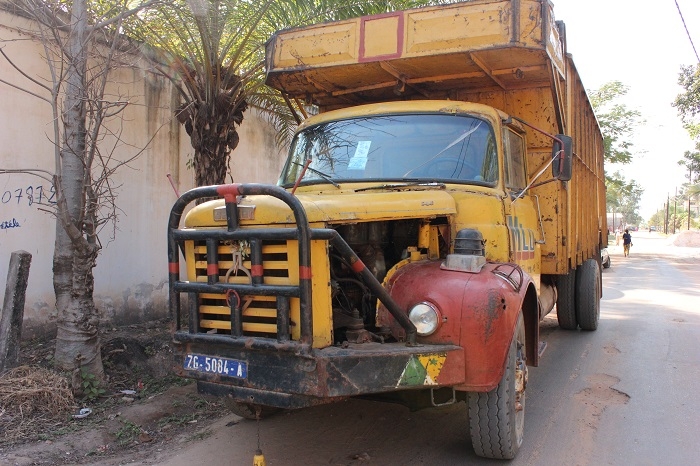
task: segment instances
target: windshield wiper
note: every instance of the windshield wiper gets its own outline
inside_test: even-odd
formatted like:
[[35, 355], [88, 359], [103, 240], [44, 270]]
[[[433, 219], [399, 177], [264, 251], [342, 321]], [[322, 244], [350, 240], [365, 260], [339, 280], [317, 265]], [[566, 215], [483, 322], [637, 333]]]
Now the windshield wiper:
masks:
[[444, 183], [434, 182], [410, 182], [406, 183], [402, 183], [386, 184], [362, 188], [356, 189], [355, 192], [360, 192], [365, 191], [386, 189], [389, 190], [397, 190], [409, 188], [420, 187], [428, 188], [445, 189], [446, 185]]
[[[306, 169], [316, 174], [337, 188], [340, 188], [340, 185], [336, 182], [328, 175], [324, 173], [309, 166]], [[294, 164], [299, 166], [304, 167], [304, 165], [297, 162], [291, 162]]]

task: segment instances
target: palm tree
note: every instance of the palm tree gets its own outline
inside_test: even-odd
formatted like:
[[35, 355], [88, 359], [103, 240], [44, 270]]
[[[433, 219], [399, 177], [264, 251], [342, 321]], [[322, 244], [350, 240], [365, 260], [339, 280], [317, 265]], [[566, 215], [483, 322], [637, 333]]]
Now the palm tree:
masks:
[[130, 33], [154, 47], [157, 68], [169, 78], [179, 92], [181, 102], [176, 111], [177, 120], [184, 125], [194, 149], [193, 164], [196, 186], [224, 183], [227, 174], [230, 155], [239, 143], [237, 127], [242, 123], [245, 111], [250, 107], [257, 107], [278, 130], [278, 143], [286, 142], [298, 121], [297, 113], [305, 113], [298, 102], [292, 102], [275, 90], [265, 86], [265, 43], [276, 30], [324, 21], [340, 19], [450, 1], [383, 1], [357, 2], [350, 0], [265, 0], [261, 3], [242, 0], [202, 0], [198, 2], [177, 0], [141, 16], [138, 24], [131, 24]]

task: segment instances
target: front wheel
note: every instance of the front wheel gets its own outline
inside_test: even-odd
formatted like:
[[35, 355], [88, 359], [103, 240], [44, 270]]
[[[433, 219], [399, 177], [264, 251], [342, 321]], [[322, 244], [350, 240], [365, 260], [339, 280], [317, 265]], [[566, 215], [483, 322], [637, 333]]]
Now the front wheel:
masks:
[[522, 312], [518, 319], [508, 353], [503, 377], [496, 388], [489, 392], [470, 392], [467, 399], [469, 419], [469, 429], [473, 447], [476, 454], [481, 457], [499, 459], [513, 459], [522, 443], [524, 431], [525, 399], [525, 390], [527, 382], [527, 375], [525, 337], [525, 329]]

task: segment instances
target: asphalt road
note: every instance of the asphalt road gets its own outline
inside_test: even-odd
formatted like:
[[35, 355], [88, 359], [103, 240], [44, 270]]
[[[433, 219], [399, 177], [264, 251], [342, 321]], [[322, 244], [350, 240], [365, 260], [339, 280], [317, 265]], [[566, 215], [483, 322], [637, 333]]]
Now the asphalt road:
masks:
[[[631, 257], [622, 257], [622, 247], [611, 246], [612, 267], [603, 272], [603, 297], [599, 329], [594, 332], [568, 332], [557, 329], [556, 316], [550, 316], [542, 323], [548, 347], [538, 368], [531, 368], [527, 397], [525, 442], [512, 465], [688, 465], [700, 463], [700, 405], [696, 397], [700, 384], [700, 249], [668, 247], [660, 236], [641, 232], [634, 235]], [[413, 413], [400, 406], [357, 400], [340, 403], [281, 414], [258, 423], [229, 415], [214, 425], [210, 436], [179, 445], [175, 450], [160, 452], [157, 458], [143, 459], [143, 463], [173, 466], [216, 465], [250, 465], [259, 440], [268, 465], [445, 465], [502, 463], [475, 457], [468, 439], [466, 407], [462, 404]]]

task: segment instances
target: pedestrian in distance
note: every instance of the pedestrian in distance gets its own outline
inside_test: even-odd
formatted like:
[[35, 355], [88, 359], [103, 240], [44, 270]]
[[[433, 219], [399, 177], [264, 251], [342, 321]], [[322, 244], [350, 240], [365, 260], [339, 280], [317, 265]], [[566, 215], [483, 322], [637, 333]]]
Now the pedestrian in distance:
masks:
[[629, 252], [630, 248], [632, 245], [632, 239], [628, 229], [625, 229], [625, 231], [623, 235], [622, 234], [624, 255], [627, 257], [629, 256]]

